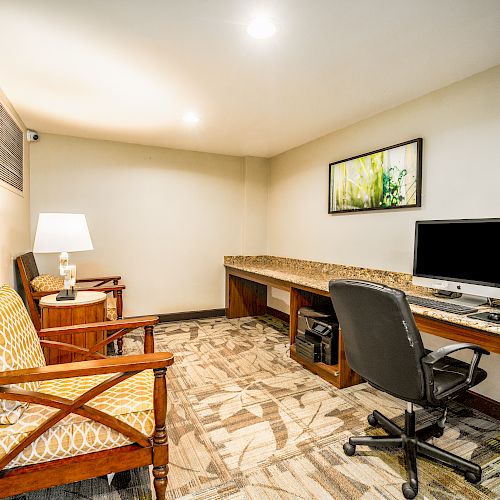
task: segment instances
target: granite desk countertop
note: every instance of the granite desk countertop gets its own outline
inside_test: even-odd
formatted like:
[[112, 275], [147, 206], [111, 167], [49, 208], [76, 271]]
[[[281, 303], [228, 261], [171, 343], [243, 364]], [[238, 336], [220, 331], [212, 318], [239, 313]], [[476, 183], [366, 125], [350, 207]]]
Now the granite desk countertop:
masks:
[[[434, 296], [429, 288], [416, 286], [412, 282], [412, 275], [403, 273], [364, 268], [345, 265], [325, 263], [271, 256], [225, 256], [224, 261], [224, 266], [269, 277], [300, 286], [303, 286], [321, 291], [328, 291], [329, 280], [351, 278], [377, 282], [399, 289], [410, 295], [416, 295], [437, 300], [443, 300]], [[415, 314], [500, 335], [500, 326], [492, 323], [434, 309], [427, 308], [411, 304], [411, 309]], [[479, 312], [491, 310], [489, 307], [479, 307]]]

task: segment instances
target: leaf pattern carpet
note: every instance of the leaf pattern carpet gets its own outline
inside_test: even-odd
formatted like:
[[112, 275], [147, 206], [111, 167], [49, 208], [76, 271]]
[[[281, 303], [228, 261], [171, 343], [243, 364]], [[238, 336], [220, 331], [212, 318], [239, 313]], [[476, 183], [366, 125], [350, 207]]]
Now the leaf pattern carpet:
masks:
[[[350, 435], [383, 434], [367, 425], [366, 416], [375, 408], [402, 425], [405, 403], [364, 384], [339, 391], [289, 358], [288, 325], [270, 316], [234, 319], [218, 318], [159, 324], [155, 329], [155, 347], [157, 351], [173, 351], [176, 363], [168, 371], [168, 424], [170, 464], [167, 498], [190, 500], [224, 499], [229, 500], [402, 499], [401, 484], [407, 479], [401, 452], [374, 450], [358, 447], [355, 457], [346, 457], [341, 447]], [[468, 484], [460, 474], [422, 458], [418, 458], [420, 487], [418, 499], [485, 499], [500, 498], [500, 421], [453, 402], [450, 408], [447, 427], [443, 436], [433, 443], [483, 466], [483, 482], [479, 485]], [[151, 498], [151, 476], [145, 468], [132, 471], [132, 481], [117, 477], [109, 488], [104, 477], [22, 495], [19, 500], [46, 500], [70, 498], [106, 499]], [[143, 349], [143, 333], [135, 331], [124, 338], [124, 354], [142, 353]], [[418, 414], [417, 424], [436, 417], [421, 410]]]
[[[168, 498], [245, 500], [278, 499], [402, 499], [401, 485], [406, 479], [403, 457], [397, 450], [380, 452], [361, 447], [353, 458], [343, 454], [342, 445], [350, 435], [383, 434], [381, 430], [369, 427], [366, 417], [375, 408], [402, 425], [405, 403], [364, 384], [339, 390], [303, 368], [289, 357], [288, 325], [270, 316], [235, 319], [217, 318], [157, 325], [155, 337], [156, 350], [175, 352], [175, 363], [168, 373], [168, 426], [170, 449], [170, 464]], [[483, 466], [483, 482], [479, 485], [468, 484], [462, 476], [447, 468], [419, 457], [420, 498], [455, 499], [500, 498], [500, 422], [472, 409], [453, 403], [450, 409], [447, 428], [441, 439], [434, 438], [435, 444]], [[142, 351], [142, 334], [133, 332], [125, 341], [125, 354]], [[420, 410], [417, 424], [432, 419], [433, 415]]]

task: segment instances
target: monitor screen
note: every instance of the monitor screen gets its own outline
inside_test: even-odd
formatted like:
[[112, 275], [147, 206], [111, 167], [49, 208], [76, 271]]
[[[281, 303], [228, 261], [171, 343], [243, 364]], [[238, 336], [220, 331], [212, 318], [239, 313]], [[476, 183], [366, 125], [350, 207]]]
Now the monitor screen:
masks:
[[498, 246], [494, 242], [500, 233], [500, 219], [482, 219], [474, 220], [420, 221], [416, 222], [413, 275], [418, 277], [431, 278], [496, 287], [500, 287], [500, 271]]

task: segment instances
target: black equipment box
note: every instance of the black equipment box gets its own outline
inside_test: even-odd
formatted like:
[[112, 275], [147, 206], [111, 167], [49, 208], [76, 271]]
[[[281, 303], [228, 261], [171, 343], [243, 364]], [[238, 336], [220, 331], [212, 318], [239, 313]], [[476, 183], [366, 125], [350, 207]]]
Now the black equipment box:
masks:
[[300, 356], [311, 362], [316, 362], [321, 361], [321, 341], [315, 336], [310, 335], [306, 334], [297, 334], [295, 346], [296, 346], [296, 353]]
[[301, 356], [310, 361], [317, 362], [322, 362], [329, 365], [334, 365], [338, 363], [339, 326], [334, 316], [304, 307], [299, 310], [299, 320], [304, 319], [304, 329], [303, 333], [299, 331], [296, 337], [296, 353]]

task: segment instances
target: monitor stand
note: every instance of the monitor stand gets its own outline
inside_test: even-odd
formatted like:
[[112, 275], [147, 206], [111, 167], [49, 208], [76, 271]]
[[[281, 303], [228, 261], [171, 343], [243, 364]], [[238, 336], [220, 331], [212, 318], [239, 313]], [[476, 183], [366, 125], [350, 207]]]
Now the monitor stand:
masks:
[[488, 301], [487, 297], [484, 297], [473, 295], [462, 294], [462, 296], [454, 301], [454, 303], [456, 303], [461, 304], [466, 306], [477, 307], [485, 305], [488, 305]]
[[476, 307], [484, 305], [488, 305], [488, 298], [484, 297], [473, 295], [464, 294], [445, 290], [438, 290], [433, 294], [436, 296], [445, 299], [453, 299], [453, 302], [463, 305], [472, 307]]

